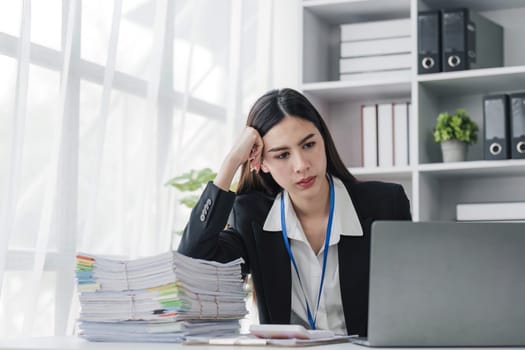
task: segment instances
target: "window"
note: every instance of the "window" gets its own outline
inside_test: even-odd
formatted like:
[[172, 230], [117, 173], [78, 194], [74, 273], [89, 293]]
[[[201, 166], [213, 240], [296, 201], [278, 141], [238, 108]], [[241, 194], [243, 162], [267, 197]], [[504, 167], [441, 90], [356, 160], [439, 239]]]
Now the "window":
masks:
[[[74, 254], [79, 251], [133, 258], [168, 250], [172, 232], [185, 223], [187, 213], [176, 205], [174, 190], [163, 185], [168, 178], [193, 168], [210, 167], [217, 169], [221, 163], [216, 154], [225, 154], [231, 145], [231, 135], [242, 126], [246, 107], [262, 89], [254, 79], [230, 79], [253, 76], [257, 48], [253, 43], [263, 24], [256, 21], [260, 0], [238, 1], [191, 0], [181, 1], [125, 0], [51, 0], [43, 2], [26, 0], [22, 2], [1, 2], [0, 7], [0, 73], [4, 83], [0, 85], [0, 198], [4, 199], [0, 207], [0, 224], [8, 229], [1, 233], [5, 246], [0, 246], [0, 337], [68, 334], [74, 330], [75, 307]], [[29, 40], [30, 57], [19, 60], [19, 47]], [[20, 29], [23, 22], [30, 26], [29, 38], [21, 37]], [[24, 76], [16, 75], [19, 68], [28, 72], [27, 90], [23, 89]], [[113, 13], [122, 4], [121, 12]], [[118, 36], [111, 32], [118, 27]]]

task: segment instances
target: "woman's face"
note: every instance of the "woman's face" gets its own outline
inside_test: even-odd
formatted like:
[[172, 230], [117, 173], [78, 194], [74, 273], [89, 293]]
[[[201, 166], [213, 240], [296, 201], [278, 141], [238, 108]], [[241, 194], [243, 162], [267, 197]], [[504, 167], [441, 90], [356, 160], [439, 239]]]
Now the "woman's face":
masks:
[[264, 145], [262, 171], [271, 174], [273, 178], [280, 186], [288, 191], [292, 196], [311, 197], [316, 197], [324, 187], [326, 179], [326, 172], [327, 164], [324, 141], [320, 132], [313, 123], [301, 118], [291, 116], [287, 116], [267, 132], [263, 138]]

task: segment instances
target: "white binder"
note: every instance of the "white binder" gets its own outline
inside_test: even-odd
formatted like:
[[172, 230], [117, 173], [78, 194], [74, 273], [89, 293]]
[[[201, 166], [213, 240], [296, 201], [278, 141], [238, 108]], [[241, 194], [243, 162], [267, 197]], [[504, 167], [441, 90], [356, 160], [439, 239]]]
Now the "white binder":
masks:
[[377, 108], [378, 130], [378, 165], [381, 167], [391, 167], [395, 164], [393, 163], [394, 155], [393, 130], [393, 104], [378, 104]]
[[392, 37], [397, 37], [410, 36], [410, 18], [391, 20], [368, 22], [345, 24], [341, 25], [341, 41], [347, 41], [362, 40], [383, 38]]
[[410, 80], [411, 69], [400, 69], [398, 70], [379, 71], [369, 72], [345, 73], [340, 73], [340, 80], [343, 81], [361, 81], [359, 82], [379, 81], [382, 83], [396, 81], [394, 82], [404, 81], [409, 82]]
[[372, 40], [368, 40], [345, 42], [341, 42], [341, 58], [369, 56], [382, 55], [400, 53], [411, 53], [411, 39], [409, 35], [405, 37]]
[[463, 203], [457, 204], [457, 221], [505, 221], [507, 220], [512, 221], [521, 221], [525, 220], [525, 202], [494, 202], [492, 203]]
[[377, 167], [377, 124], [376, 105], [371, 105], [367, 106], [361, 106], [362, 140], [362, 151], [363, 167]]
[[396, 54], [379, 56], [375, 56], [351, 58], [340, 58], [340, 73], [366, 72], [375, 71], [382, 71], [398, 69], [409, 69], [411, 66], [411, 53], [405, 53], [401, 54]]
[[394, 166], [407, 166], [409, 163], [409, 137], [408, 104], [404, 103], [400, 104], [396, 103], [394, 106], [394, 114], [393, 118], [394, 130]]

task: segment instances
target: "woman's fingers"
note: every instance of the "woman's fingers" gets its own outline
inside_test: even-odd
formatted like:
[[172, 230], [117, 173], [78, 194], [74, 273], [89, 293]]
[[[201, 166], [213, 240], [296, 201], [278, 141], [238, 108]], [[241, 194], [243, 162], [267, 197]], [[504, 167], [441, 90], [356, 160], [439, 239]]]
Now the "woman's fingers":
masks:
[[263, 149], [263, 143], [262, 138], [258, 132], [253, 128], [247, 126], [246, 132], [250, 135], [251, 139], [251, 147], [248, 158], [250, 170], [258, 173], [260, 169]]

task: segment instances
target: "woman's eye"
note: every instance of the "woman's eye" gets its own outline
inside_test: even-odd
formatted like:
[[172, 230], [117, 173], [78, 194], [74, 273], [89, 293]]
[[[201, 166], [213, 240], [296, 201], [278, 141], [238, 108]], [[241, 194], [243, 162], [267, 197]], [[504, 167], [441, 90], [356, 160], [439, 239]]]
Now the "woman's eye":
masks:
[[284, 159], [288, 158], [289, 154], [289, 152], [284, 152], [279, 154], [275, 157], [278, 159]]
[[303, 146], [304, 149], [312, 148], [315, 144], [315, 141], [310, 141], [312, 142], [305, 143]]

